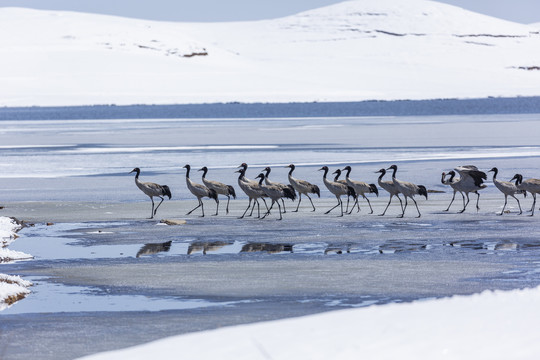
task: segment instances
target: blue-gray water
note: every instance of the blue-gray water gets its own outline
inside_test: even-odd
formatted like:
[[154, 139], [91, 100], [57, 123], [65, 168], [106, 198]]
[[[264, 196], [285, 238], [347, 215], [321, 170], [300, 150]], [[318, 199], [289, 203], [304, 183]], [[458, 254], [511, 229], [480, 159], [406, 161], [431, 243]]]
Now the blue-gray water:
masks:
[[[509, 289], [540, 285], [538, 216], [527, 217], [533, 199], [519, 197], [525, 214], [517, 215], [517, 202], [509, 198], [508, 212], [499, 217], [504, 198], [488, 179], [488, 188], [482, 191], [478, 213], [472, 203], [464, 214], [456, 214], [462, 204], [459, 195], [450, 212], [445, 212], [452, 192], [440, 182], [440, 172], [471, 163], [486, 171], [497, 165], [500, 179], [509, 180], [517, 171], [526, 177], [540, 177], [540, 147], [537, 138], [540, 128], [538, 98], [455, 101], [342, 104], [243, 105], [239, 104], [156, 107], [126, 107], [1, 109], [0, 184], [1, 214], [37, 223], [23, 230], [10, 248], [35, 255], [34, 260], [0, 265], [0, 272], [20, 275], [35, 282], [31, 295], [0, 314], [0, 354], [7, 359], [45, 358], [50, 359], [69, 358], [177, 334], [228, 325], [296, 316], [334, 309], [478, 292], [487, 289]], [[337, 202], [322, 184], [322, 164], [334, 170], [351, 164], [352, 178], [376, 184], [376, 170], [398, 164], [398, 178], [425, 185], [430, 191], [428, 200], [416, 198], [423, 217], [417, 219], [412, 204], [403, 219], [398, 219], [399, 205], [395, 202], [384, 217], [378, 216], [386, 205], [389, 196], [380, 188], [380, 197], [370, 196], [374, 215], [361, 200], [361, 212], [342, 217], [323, 213]], [[242, 161], [249, 164], [247, 177], [253, 178], [266, 166], [272, 166], [271, 179], [287, 183], [288, 163], [297, 164], [294, 175], [321, 186], [321, 198], [314, 197], [315, 213], [304, 197], [298, 214], [291, 212], [297, 204], [288, 201], [284, 220], [279, 222], [275, 211], [266, 219], [238, 219], [248, 204], [237, 185], [236, 169]], [[214, 217], [215, 203], [204, 199], [206, 217], [199, 218], [200, 212], [184, 216], [198, 201], [187, 191], [183, 164], [193, 165], [192, 178], [199, 183], [201, 166], [209, 166], [209, 177], [235, 186], [239, 198], [231, 201], [231, 214], [225, 215], [223, 198], [219, 215]], [[162, 203], [155, 220], [148, 220], [150, 201], [135, 185], [131, 169], [141, 167], [141, 179], [169, 185], [174, 197]], [[187, 225], [171, 226], [159, 224], [159, 219], [187, 219]], [[357, 106], [377, 106], [363, 114]]]

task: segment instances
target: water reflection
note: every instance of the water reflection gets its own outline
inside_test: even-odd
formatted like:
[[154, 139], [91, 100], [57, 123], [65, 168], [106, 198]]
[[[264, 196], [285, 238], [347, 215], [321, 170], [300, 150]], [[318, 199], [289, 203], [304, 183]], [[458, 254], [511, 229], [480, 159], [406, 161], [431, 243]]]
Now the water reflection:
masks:
[[283, 244], [261, 243], [248, 243], [242, 246], [241, 252], [260, 252], [273, 253], [288, 252], [293, 253], [293, 245], [289, 244]]
[[169, 242], [159, 243], [152, 243], [146, 244], [137, 252], [136, 257], [139, 258], [140, 256], [151, 255], [162, 252], [167, 252], [169, 251], [171, 247], [172, 241], [167, 241]]
[[190, 244], [187, 251], [187, 254], [190, 255], [196, 252], [203, 251], [201, 252], [205, 255], [211, 251], [217, 251], [221, 249], [226, 246], [234, 244], [232, 243], [234, 242], [226, 241], [213, 241], [211, 242], [195, 242]]

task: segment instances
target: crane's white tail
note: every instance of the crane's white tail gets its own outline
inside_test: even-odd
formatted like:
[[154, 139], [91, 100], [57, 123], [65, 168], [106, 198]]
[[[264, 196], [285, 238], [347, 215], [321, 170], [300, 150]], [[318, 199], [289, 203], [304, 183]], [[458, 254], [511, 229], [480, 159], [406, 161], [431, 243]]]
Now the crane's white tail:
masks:
[[170, 189], [167, 185], [162, 185], [162, 195], [164, 196], [168, 196], [169, 199], [171, 199], [172, 195]]
[[369, 184], [370, 189], [370, 193], [375, 193], [378, 198], [378, 196], [379, 194], [377, 186], [374, 184]]
[[426, 200], [428, 199], [428, 195], [426, 187], [422, 185], [418, 185], [419, 191], [418, 189], [418, 194], [424, 196], [425, 196]]
[[229, 195], [233, 197], [233, 199], [236, 199], [236, 195], [234, 187], [230, 185], [228, 185], [228, 191]]

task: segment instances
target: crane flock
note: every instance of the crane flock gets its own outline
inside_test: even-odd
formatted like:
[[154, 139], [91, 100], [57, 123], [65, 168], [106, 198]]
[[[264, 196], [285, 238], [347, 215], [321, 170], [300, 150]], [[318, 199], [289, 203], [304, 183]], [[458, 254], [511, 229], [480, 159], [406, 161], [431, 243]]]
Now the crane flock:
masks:
[[[281, 220], [286, 212], [284, 199], [298, 200], [297, 208], [292, 212], [298, 212], [302, 195], [308, 196], [313, 212], [317, 210], [309, 194], [315, 194], [320, 197], [320, 187], [307, 181], [293, 177], [296, 166], [292, 164], [285, 167], [290, 169], [288, 173], [289, 185], [268, 179], [272, 169], [266, 166], [254, 181], [246, 178], [248, 164], [242, 163], [238, 168], [238, 185], [248, 198], [248, 206], [239, 218], [244, 218], [251, 208], [251, 212], [246, 216], [252, 216], [256, 205], [258, 218], [263, 219], [270, 215], [275, 203], [278, 207], [279, 215], [277, 220]], [[324, 165], [318, 171], [323, 171], [322, 180], [328, 191], [336, 197], [337, 204], [324, 213], [328, 214], [336, 208], [340, 206], [340, 216], [351, 214], [355, 207], [360, 211], [359, 196], [367, 201], [371, 215], [374, 211], [367, 194], [379, 195], [379, 189], [376, 184], [351, 179], [350, 175], [352, 170], [350, 166], [334, 171], [335, 176], [333, 180], [327, 178], [330, 168]], [[469, 193], [477, 194], [476, 208], [479, 212], [479, 191], [488, 187], [484, 182], [488, 175], [473, 165], [465, 165], [441, 174], [441, 183], [451, 187], [453, 195], [448, 207], [444, 211], [449, 211], [458, 192], [462, 196], [463, 206], [459, 213], [464, 213], [470, 200]], [[377, 184], [389, 194], [389, 200], [384, 210], [379, 216], [384, 216], [391, 203], [394, 196], [400, 201], [401, 214], [397, 217], [404, 217], [410, 199], [414, 204], [419, 218], [421, 213], [414, 196], [419, 195], [428, 199], [428, 189], [424, 186], [396, 178], [398, 166], [392, 165], [374, 172], [379, 174]], [[205, 217], [202, 198], [208, 197], [216, 202], [216, 216], [219, 212], [219, 194], [227, 197], [226, 211], [228, 215], [230, 198], [237, 199], [234, 187], [215, 180], [206, 179], [208, 168], [205, 166], [200, 169], [203, 173], [201, 178], [202, 184], [197, 183], [190, 178], [191, 165], [185, 164], [186, 185], [191, 194], [197, 198], [199, 204], [185, 215], [189, 215], [197, 209], [201, 208], [201, 217]], [[497, 179], [498, 169], [494, 167], [488, 172], [493, 172], [493, 184], [504, 195], [505, 201], [499, 216], [504, 214], [509, 196], [515, 199], [519, 208], [519, 214], [522, 214], [521, 204], [516, 195], [521, 194], [525, 197], [528, 191], [532, 196], [533, 202], [530, 216], [534, 216], [534, 208], [536, 204], [536, 194], [540, 194], [540, 179], [523, 179], [522, 174], [516, 174], [508, 182]], [[137, 187], [151, 199], [152, 205], [150, 220], [154, 217], [166, 195], [170, 200], [172, 196], [169, 186], [139, 181], [140, 169], [135, 167], [130, 173], [136, 172], [135, 181]], [[388, 170], [392, 170], [391, 180], [383, 180]], [[260, 200], [262, 200], [266, 211], [261, 218]], [[342, 196], [347, 196], [346, 210], [343, 207]], [[155, 206], [153, 197], [161, 198], [159, 204]], [[344, 180], [339, 179], [342, 171], [347, 173]], [[349, 211], [349, 202], [351, 196], [354, 201]], [[269, 208], [265, 198], [270, 198], [271, 204]], [[405, 199], [404, 205], [400, 195]]]

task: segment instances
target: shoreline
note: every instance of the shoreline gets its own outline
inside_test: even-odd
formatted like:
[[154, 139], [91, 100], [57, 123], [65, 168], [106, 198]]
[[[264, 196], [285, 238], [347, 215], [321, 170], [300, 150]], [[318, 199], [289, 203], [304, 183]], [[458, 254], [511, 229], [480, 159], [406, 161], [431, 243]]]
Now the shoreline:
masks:
[[96, 119], [146, 119], [150, 118], [167, 119], [181, 118], [190, 119], [260, 118], [337, 117], [376, 116], [419, 116], [442, 115], [523, 114], [540, 113], [540, 96], [490, 97], [408, 100], [375, 100], [314, 102], [252, 102], [193, 103], [179, 104], [133, 104], [129, 105], [99, 104], [55, 106], [47, 106], [31, 105], [23, 107], [0, 107], [0, 120], [73, 120]]

